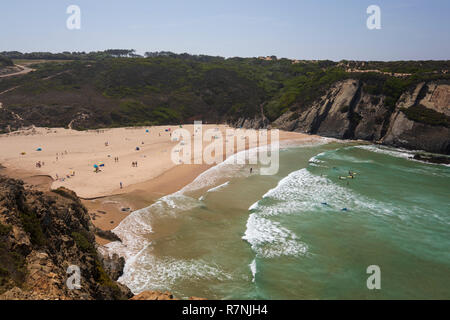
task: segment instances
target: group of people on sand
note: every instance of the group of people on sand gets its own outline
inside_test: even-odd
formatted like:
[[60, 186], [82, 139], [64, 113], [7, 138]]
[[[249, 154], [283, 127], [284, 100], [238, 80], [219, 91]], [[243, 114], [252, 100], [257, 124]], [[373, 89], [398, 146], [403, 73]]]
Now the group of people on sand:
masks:
[[60, 154], [62, 158], [64, 156], [62, 155], [67, 155], [68, 153], [67, 149], [66, 151], [60, 153], [56, 153], [56, 161], [60, 160], [59, 159]]
[[67, 179], [71, 179], [70, 178], [75, 176], [75, 171], [71, 171], [70, 173], [65, 175], [65, 177], [61, 177], [61, 179], [58, 174], [55, 174], [56, 178], [56, 181], [59, 181], [64, 182], [66, 178]]
[[119, 157], [114, 157], [115, 164], [116, 163], [120, 162], [119, 161]]
[[38, 161], [37, 163], [36, 161], [36, 168], [40, 168], [45, 165], [45, 162]]
[[138, 163], [139, 162], [136, 161], [132, 162], [132, 167], [138, 167]]

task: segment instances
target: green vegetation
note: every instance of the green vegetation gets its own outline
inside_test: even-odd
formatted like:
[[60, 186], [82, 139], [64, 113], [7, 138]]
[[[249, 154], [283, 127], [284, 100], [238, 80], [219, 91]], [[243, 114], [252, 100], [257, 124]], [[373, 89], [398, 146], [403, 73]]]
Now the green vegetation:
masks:
[[[127, 126], [174, 124], [196, 120], [207, 122], [234, 122], [243, 117], [252, 118], [263, 110], [271, 122], [289, 110], [294, 112], [304, 110], [325, 94], [335, 82], [351, 78], [361, 81], [363, 91], [375, 95], [373, 99], [379, 101], [381, 94], [385, 96], [384, 104], [391, 113], [404, 91], [410, 90], [421, 81], [450, 80], [450, 76], [441, 72], [448, 69], [449, 61], [395, 62], [363, 62], [301, 61], [295, 63], [287, 59], [262, 60], [257, 58], [225, 58], [199, 55], [177, 54], [166, 52], [146, 53], [147, 58], [139, 57], [131, 50], [108, 50], [103, 52], [89, 53], [65, 53], [59, 54], [37, 53], [25, 54], [10, 52], [2, 54], [17, 59], [52, 59], [66, 63], [36, 63], [36, 72], [19, 77], [0, 80], [0, 92], [19, 85], [16, 90], [3, 96], [2, 101], [10, 110], [23, 116], [25, 122], [47, 126], [65, 126], [81, 113], [87, 115], [83, 121], [73, 123], [74, 129]], [[345, 70], [350, 66], [355, 69], [378, 69], [388, 72], [408, 72], [413, 75], [406, 77], [395, 77], [375, 72], [361, 73], [350, 73]], [[2, 120], [0, 114], [0, 123], [10, 123], [9, 117]], [[40, 98], [36, 104], [36, 94]]]
[[408, 119], [422, 123], [437, 126], [441, 126], [450, 127], [450, 117], [444, 114], [431, 109], [425, 107], [421, 105], [416, 105], [409, 108], [404, 108], [400, 110], [406, 115]]
[[412, 74], [423, 73], [431, 73], [435, 71], [450, 70], [450, 60], [436, 61], [430, 60], [428, 61], [390, 61], [392, 62], [374, 61], [365, 62], [357, 61], [341, 61], [342, 63], [347, 64], [350, 68], [362, 70], [379, 70], [383, 72], [396, 73]]
[[11, 59], [7, 57], [5, 57], [0, 55], [0, 67], [14, 66], [12, 65], [14, 65]]
[[85, 53], [87, 52], [65, 52], [59, 53], [41, 52], [23, 53], [16, 51], [8, 51], [0, 52], [0, 56], [3, 56], [12, 59], [39, 60], [92, 60], [108, 58], [113, 57], [136, 57], [140, 56], [135, 54], [135, 50], [121, 49], [111, 49], [103, 51]]
[[8, 247], [7, 242], [7, 238], [12, 229], [11, 226], [0, 223], [0, 294], [6, 291], [14, 286], [19, 285], [23, 282], [26, 274], [25, 257], [18, 252], [12, 250]]
[[46, 244], [46, 239], [41, 227], [40, 221], [37, 216], [35, 212], [30, 210], [25, 204], [24, 206], [20, 211], [20, 217], [22, 225], [24, 229], [30, 236], [31, 241], [33, 245], [42, 246]]
[[8, 225], [4, 225], [0, 223], [0, 237], [8, 235], [11, 232], [12, 228], [12, 227]]
[[72, 232], [72, 237], [74, 240], [78, 248], [83, 252], [95, 255], [96, 252], [95, 247], [92, 243], [88, 240], [83, 231], [79, 231], [81, 232]]
[[349, 111], [349, 106], [347, 105], [342, 107], [341, 107], [340, 111], [341, 113], [345, 113]]

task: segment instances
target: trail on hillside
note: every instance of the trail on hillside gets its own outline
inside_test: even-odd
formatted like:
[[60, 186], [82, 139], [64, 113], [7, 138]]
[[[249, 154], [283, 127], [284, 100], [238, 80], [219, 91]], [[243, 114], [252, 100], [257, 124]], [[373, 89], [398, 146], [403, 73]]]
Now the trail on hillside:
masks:
[[17, 67], [21, 68], [22, 70], [18, 72], [8, 74], [4, 75], [0, 75], [0, 78], [3, 78], [15, 76], [27, 74], [33, 71], [35, 71], [35, 69], [30, 68], [26, 66], [20, 65], [14, 65]]

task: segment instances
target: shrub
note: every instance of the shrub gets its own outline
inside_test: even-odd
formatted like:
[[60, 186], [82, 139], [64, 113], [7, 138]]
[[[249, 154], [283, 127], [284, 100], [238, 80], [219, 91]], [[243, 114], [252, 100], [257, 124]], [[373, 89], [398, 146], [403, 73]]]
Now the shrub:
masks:
[[401, 111], [405, 114], [408, 119], [418, 122], [435, 126], [441, 126], [450, 127], [450, 117], [431, 109], [427, 108], [422, 105], [416, 105], [409, 108], [402, 108]]
[[72, 237], [80, 250], [86, 253], [95, 254], [96, 251], [94, 245], [90, 242], [89, 241], [86, 236], [81, 233], [83, 232], [72, 232]]

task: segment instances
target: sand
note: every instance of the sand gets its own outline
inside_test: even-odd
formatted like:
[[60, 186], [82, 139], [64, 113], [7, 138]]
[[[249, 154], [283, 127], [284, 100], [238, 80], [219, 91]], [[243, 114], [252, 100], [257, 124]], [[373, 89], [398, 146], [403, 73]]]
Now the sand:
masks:
[[[172, 140], [170, 134], [180, 126], [159, 126], [144, 128], [120, 128], [84, 131], [59, 128], [36, 128], [0, 135], [0, 164], [4, 166], [12, 176], [23, 178], [30, 184], [38, 184], [42, 188], [54, 189], [63, 186], [76, 192], [88, 209], [95, 225], [105, 230], [112, 230], [132, 211], [149, 205], [162, 196], [175, 192], [191, 182], [201, 173], [211, 167], [213, 164], [176, 164], [171, 159], [171, 150], [180, 143]], [[280, 141], [290, 141], [294, 143], [311, 142], [320, 138], [299, 133], [280, 131]], [[212, 129], [221, 132], [226, 137], [225, 130], [232, 129], [225, 125], [203, 125], [203, 130]], [[192, 134], [194, 130], [194, 125], [182, 125]], [[95, 172], [94, 165], [102, 163], [101, 172]], [[43, 164], [39, 169], [35, 164], [39, 161]], [[132, 163], [137, 161], [139, 166], [133, 168]], [[204, 147], [211, 142], [203, 142]], [[235, 147], [234, 152], [242, 150]], [[120, 158], [118, 162], [114, 161], [116, 157]], [[169, 133], [164, 130], [171, 128]], [[122, 181], [123, 189], [119, 188]], [[252, 147], [246, 144], [246, 148]]]

